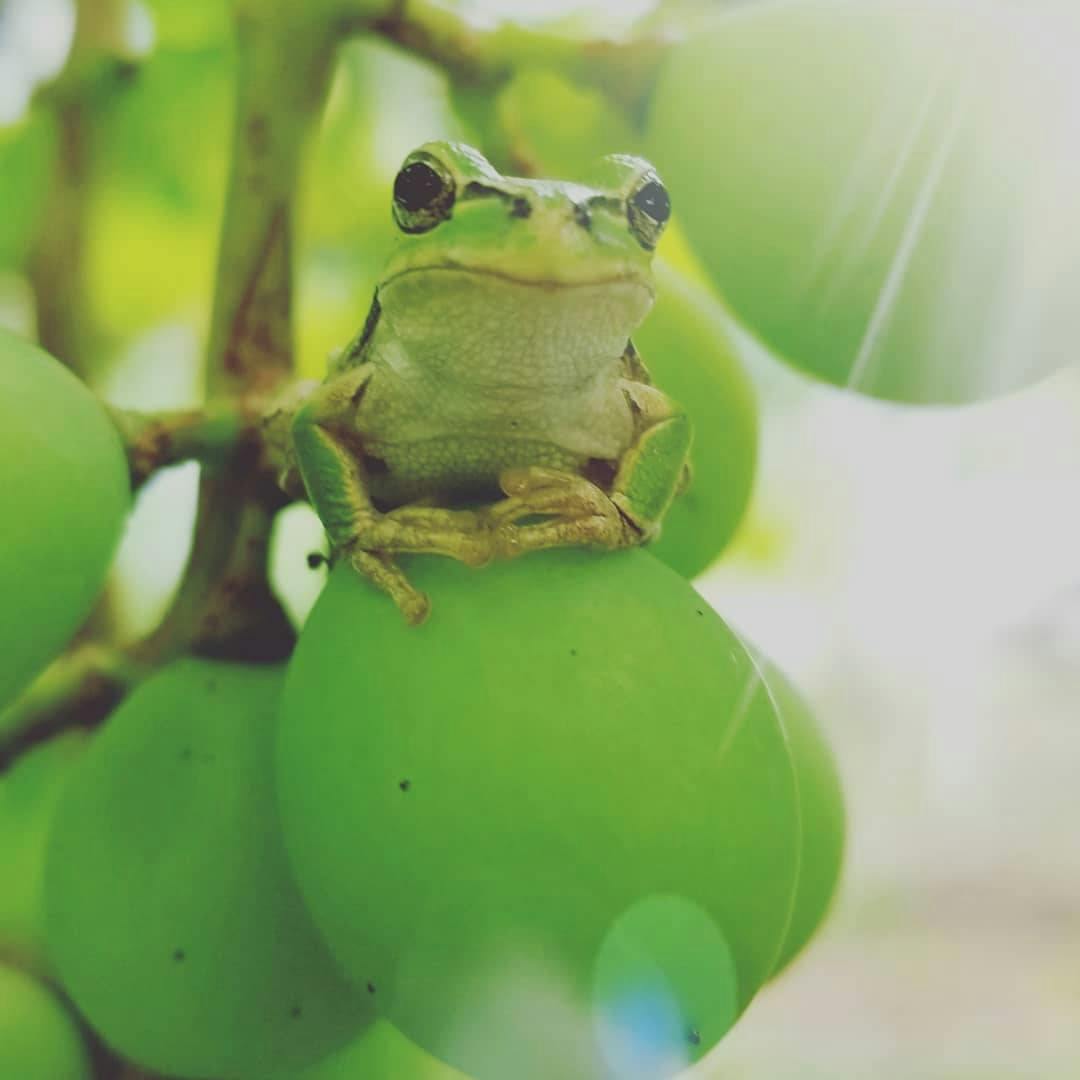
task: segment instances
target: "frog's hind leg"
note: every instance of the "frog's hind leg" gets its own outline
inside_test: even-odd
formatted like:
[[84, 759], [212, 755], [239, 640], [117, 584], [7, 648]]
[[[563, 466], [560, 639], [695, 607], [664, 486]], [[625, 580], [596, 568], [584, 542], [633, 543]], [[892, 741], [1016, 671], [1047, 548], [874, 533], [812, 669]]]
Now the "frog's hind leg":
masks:
[[[540, 467], [506, 470], [499, 479], [507, 498], [488, 511], [496, 526], [496, 553], [506, 558], [544, 548], [577, 545], [613, 549], [645, 543], [656, 536], [671, 501], [689, 479], [686, 461], [691, 439], [688, 417], [658, 389], [628, 380], [623, 385], [638, 426], [638, 436], [619, 462], [609, 493], [578, 474]], [[532, 517], [551, 519], [530, 523]]]
[[[540, 466], [506, 470], [499, 479], [508, 498], [492, 507], [489, 514], [496, 528], [499, 555], [509, 557], [554, 547], [581, 546], [615, 549], [640, 543], [642, 538], [638, 530], [622, 514], [606, 493], [586, 478], [577, 474]], [[523, 519], [535, 518], [548, 519], [526, 524]]]

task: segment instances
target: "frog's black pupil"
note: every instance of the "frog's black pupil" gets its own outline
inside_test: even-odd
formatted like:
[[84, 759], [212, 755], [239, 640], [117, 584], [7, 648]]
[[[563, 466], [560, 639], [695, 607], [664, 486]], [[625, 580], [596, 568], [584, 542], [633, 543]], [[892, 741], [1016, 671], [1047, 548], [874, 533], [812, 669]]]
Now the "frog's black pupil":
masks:
[[654, 180], [647, 183], [634, 195], [633, 200], [634, 206], [656, 222], [662, 224], [668, 220], [671, 210], [670, 199], [663, 185]]
[[421, 160], [408, 165], [399, 172], [396, 178], [394, 188], [394, 199], [405, 211], [414, 212], [429, 207], [440, 195], [444, 187], [444, 180], [431, 166]]

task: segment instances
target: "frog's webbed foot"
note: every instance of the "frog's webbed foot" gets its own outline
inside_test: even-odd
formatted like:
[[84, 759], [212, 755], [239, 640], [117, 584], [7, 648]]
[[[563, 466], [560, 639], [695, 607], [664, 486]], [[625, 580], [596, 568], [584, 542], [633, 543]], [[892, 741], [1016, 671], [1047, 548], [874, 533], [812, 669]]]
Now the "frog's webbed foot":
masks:
[[361, 516], [354, 522], [350, 537], [340, 549], [354, 568], [392, 598], [409, 622], [415, 625], [427, 618], [430, 606], [427, 596], [413, 586], [392, 558], [397, 553], [432, 553], [454, 558], [469, 565], [482, 565], [493, 557], [492, 535], [481, 512], [449, 510], [430, 506], [412, 504], [384, 513], [372, 512]]
[[641, 544], [648, 538], [620, 509], [604, 491], [581, 475], [545, 467], [532, 467], [506, 470], [500, 477], [500, 485], [508, 498], [491, 507], [487, 513], [493, 524], [495, 553], [504, 558], [553, 547], [582, 546], [611, 550]]
[[493, 557], [492, 537], [482, 512], [467, 510], [450, 510], [437, 507], [412, 504], [382, 513], [371, 513], [354, 522], [353, 541], [361, 549], [388, 553], [422, 553], [443, 555], [473, 566], [483, 565]]

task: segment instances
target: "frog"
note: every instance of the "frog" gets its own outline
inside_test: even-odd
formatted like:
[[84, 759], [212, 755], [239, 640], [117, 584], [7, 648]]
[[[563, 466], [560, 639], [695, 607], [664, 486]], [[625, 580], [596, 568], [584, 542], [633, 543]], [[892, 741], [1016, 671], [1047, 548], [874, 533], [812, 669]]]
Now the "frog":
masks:
[[503, 176], [479, 150], [461, 142], [431, 141], [408, 153], [393, 183], [392, 212], [399, 236], [378, 280], [366, 321], [354, 339], [330, 361], [324, 381], [301, 384], [267, 416], [268, 442], [276, 447], [281, 486], [310, 502], [326, 530], [333, 558], [343, 558], [393, 600], [411, 625], [426, 620], [431, 600], [408, 580], [398, 556], [435, 553], [474, 566], [561, 546], [614, 550], [645, 544], [656, 537], [673, 498], [689, 483], [690, 422], [686, 411], [657, 388], [630, 338], [655, 301], [652, 258], [671, 213], [670, 197], [654, 167], [641, 157], [614, 153], [599, 158], [582, 182]]

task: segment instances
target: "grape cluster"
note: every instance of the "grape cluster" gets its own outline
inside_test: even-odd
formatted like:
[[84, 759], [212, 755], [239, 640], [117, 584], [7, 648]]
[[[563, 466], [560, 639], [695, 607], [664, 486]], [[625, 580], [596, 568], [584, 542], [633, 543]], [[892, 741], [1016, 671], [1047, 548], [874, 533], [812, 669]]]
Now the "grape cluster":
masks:
[[[90, 1076], [80, 1022], [117, 1055], [168, 1076], [288, 1080], [660, 1077], [702, 1058], [819, 924], [838, 874], [843, 827], [835, 770], [807, 711], [781, 675], [750, 651], [682, 578], [705, 567], [729, 538], [748, 498], [756, 432], [752, 400], [711, 304], [681, 277], [665, 269], [649, 335], [660, 381], [700, 407], [694, 496], [676, 509], [655, 554], [552, 552], [476, 571], [445, 560], [417, 559], [408, 572], [440, 602], [430, 622], [417, 630], [343, 564], [333, 571], [287, 667], [182, 657], [145, 679], [92, 737], [72, 733], [25, 754], [0, 779], [0, 873], [22, 885], [0, 901], [0, 994], [15, 1003], [0, 1012], [21, 1034], [0, 1039], [0, 1074], [52, 1080]], [[124, 456], [105, 413], [83, 387], [43, 353], [5, 336], [0, 438], [17, 440], [0, 459], [0, 499], [20, 499], [0, 572], [11, 599], [0, 633], [9, 657], [0, 684], [8, 698], [64, 643], [98, 591], [128, 503]]]

